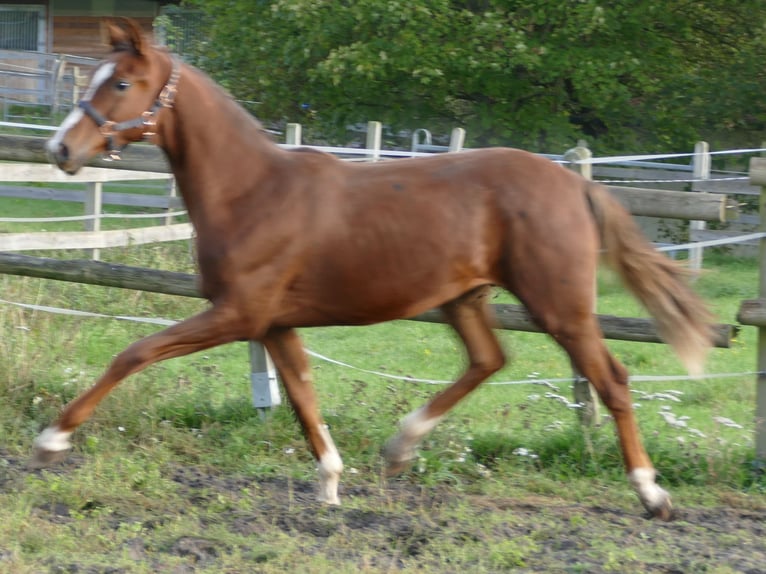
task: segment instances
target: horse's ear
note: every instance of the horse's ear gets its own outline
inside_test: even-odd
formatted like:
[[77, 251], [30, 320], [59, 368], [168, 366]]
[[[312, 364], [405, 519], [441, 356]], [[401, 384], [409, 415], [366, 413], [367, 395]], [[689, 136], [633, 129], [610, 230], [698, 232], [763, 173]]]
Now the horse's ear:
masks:
[[106, 20], [102, 28], [102, 32], [105, 42], [112, 46], [113, 51], [129, 51], [139, 55], [143, 54], [146, 41], [142, 30], [136, 21], [129, 18], [121, 17], [114, 19]]

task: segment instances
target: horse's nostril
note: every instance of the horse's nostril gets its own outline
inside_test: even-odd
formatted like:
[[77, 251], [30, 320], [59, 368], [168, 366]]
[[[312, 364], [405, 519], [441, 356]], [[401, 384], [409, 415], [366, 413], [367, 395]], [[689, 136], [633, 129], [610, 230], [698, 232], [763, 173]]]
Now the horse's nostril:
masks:
[[46, 145], [46, 147], [50, 161], [54, 162], [60, 166], [64, 163], [69, 160], [70, 155], [68, 146], [62, 142], [57, 142], [54, 140], [49, 140]]
[[69, 159], [69, 152], [68, 148], [65, 143], [60, 143], [57, 148], [56, 153], [57, 158], [61, 161], [65, 161]]

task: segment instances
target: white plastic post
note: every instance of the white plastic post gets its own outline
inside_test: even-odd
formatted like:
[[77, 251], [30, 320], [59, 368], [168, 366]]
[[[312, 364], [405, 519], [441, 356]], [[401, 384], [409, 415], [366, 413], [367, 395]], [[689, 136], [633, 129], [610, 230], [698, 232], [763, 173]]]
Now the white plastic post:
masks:
[[[174, 177], [171, 177], [168, 181], [168, 194], [169, 202], [167, 210], [167, 213], [172, 213], [175, 209], [172, 200], [178, 197], [178, 193], [176, 181]], [[169, 225], [173, 224], [173, 216], [165, 216], [165, 225]]]
[[[91, 182], [86, 185], [84, 204], [84, 214], [94, 217], [91, 219], [85, 220], [84, 227], [86, 231], [91, 231], [95, 232], [100, 231], [100, 218], [102, 210], [102, 182]], [[100, 249], [94, 248], [89, 250], [92, 260], [99, 260], [100, 256]]]
[[[693, 167], [693, 178], [706, 180], [710, 178], [711, 165], [710, 158], [709, 147], [707, 142], [701, 141], [695, 144]], [[689, 250], [689, 267], [696, 271], [700, 271], [702, 267], [703, 257], [703, 248], [695, 247]], [[694, 232], [706, 229], [706, 222], [694, 220], [689, 222], [689, 241], [697, 241]], [[694, 189], [694, 183], [691, 188]]]
[[449, 148], [449, 152], [454, 152], [461, 151], [463, 147], [466, 133], [465, 129], [457, 127], [452, 130], [450, 139]]
[[254, 341], [250, 341], [249, 346], [251, 366], [251, 383], [253, 406], [259, 409], [267, 409], [281, 404], [281, 398], [276, 371], [270, 357], [262, 345]]
[[380, 158], [380, 152], [382, 145], [382, 126], [381, 122], [375, 121], [370, 121], [368, 124], [366, 143], [366, 149], [373, 152], [367, 156], [372, 161], [378, 161]]
[[286, 144], [291, 145], [301, 145], [302, 141], [302, 128], [301, 124], [295, 123], [288, 123], [286, 126], [286, 130], [285, 134], [286, 138]]

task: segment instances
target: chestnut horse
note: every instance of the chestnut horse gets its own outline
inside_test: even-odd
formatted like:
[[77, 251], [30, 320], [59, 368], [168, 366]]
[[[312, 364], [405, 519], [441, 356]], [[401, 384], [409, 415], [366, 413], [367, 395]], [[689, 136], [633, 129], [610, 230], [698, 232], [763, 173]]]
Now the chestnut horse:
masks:
[[57, 166], [72, 174], [98, 153], [117, 155], [125, 145], [148, 137], [165, 152], [195, 228], [201, 289], [212, 305], [202, 313], [136, 342], [120, 353], [93, 386], [69, 404], [57, 420], [35, 439], [36, 459], [41, 465], [59, 458], [70, 448], [69, 437], [118, 382], [156, 362], [238, 340], [259, 340], [270, 353], [318, 465], [319, 500], [337, 505], [342, 461], [318, 409], [309, 363], [295, 328], [334, 325], [362, 325], [410, 317], [439, 306], [465, 346], [469, 364], [461, 378], [406, 417], [383, 451], [389, 473], [398, 472], [411, 461], [421, 440], [454, 405], [505, 364], [504, 356], [493, 331], [486, 295], [491, 285], [502, 286], [520, 298], [537, 324], [562, 346], [579, 372], [591, 382], [614, 418], [629, 480], [646, 508], [656, 517], [670, 517], [670, 496], [655, 483], [655, 471], [642, 445], [631, 405], [626, 369], [607, 351], [594, 313], [594, 280], [600, 250], [656, 320], [659, 331], [691, 372], [700, 372], [711, 338], [707, 310], [683, 281], [684, 272], [647, 243], [624, 208], [603, 188], [542, 157], [519, 150], [498, 148], [369, 164], [345, 162], [327, 154], [305, 149], [284, 150], [272, 143], [259, 124], [206, 75], [147, 42], [134, 21], [122, 20], [108, 24], [112, 54], [95, 70], [88, 93], [46, 146]]

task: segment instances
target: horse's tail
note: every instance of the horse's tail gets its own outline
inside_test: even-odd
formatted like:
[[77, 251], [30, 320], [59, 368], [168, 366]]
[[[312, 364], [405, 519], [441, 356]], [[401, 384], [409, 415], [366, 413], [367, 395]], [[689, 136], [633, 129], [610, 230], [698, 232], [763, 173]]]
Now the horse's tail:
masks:
[[606, 261], [620, 276], [626, 286], [646, 308], [654, 319], [661, 338], [672, 347], [691, 375], [702, 374], [706, 353], [712, 345], [711, 315], [702, 301], [692, 290], [686, 282], [688, 271], [656, 250], [646, 239], [626, 209], [601, 184], [589, 183], [586, 192], [600, 235]]

